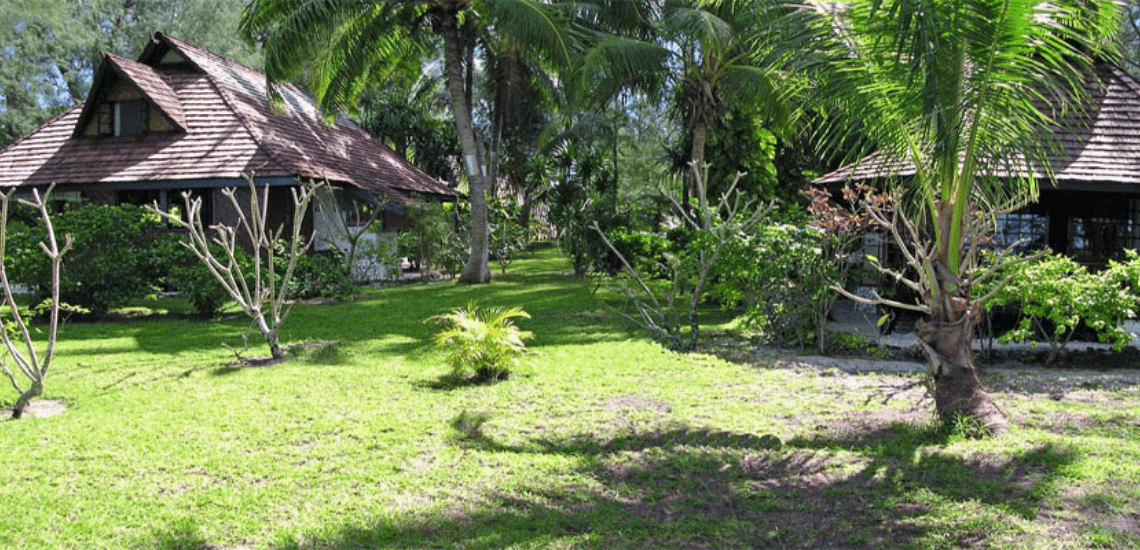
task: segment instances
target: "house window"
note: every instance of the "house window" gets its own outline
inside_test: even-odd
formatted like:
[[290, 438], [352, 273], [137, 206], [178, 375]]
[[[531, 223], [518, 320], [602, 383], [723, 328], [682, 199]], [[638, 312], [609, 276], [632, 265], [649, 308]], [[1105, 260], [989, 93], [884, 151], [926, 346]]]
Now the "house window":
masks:
[[146, 133], [148, 111], [146, 101], [127, 101], [114, 103], [114, 135], [119, 136], [136, 136]]
[[1022, 211], [1000, 215], [997, 220], [994, 242], [995, 248], [1002, 249], [1013, 247], [1019, 250], [1034, 250], [1044, 248], [1047, 240], [1048, 220], [1044, 214]]
[[142, 135], [148, 132], [148, 105], [146, 101], [139, 100], [133, 101], [108, 102], [100, 104], [97, 115], [98, 134], [104, 136], [135, 136]]
[[1109, 259], [1119, 259], [1122, 255], [1122, 250], [1126, 248], [1140, 249], [1140, 200], [1123, 198], [1116, 196], [1104, 196], [1091, 200], [1075, 209], [1069, 220], [1069, 253], [1081, 262], [1101, 263]]

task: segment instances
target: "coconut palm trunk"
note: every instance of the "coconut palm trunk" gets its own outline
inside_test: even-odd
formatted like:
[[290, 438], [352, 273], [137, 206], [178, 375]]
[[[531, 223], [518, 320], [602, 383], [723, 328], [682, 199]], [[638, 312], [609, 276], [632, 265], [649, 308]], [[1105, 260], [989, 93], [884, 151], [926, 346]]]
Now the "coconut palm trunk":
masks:
[[935, 263], [935, 283], [941, 291], [940, 303], [928, 300], [931, 311], [928, 319], [917, 326], [916, 334], [932, 365], [936, 413], [943, 419], [951, 421], [958, 417], [975, 417], [990, 434], [999, 435], [1008, 432], [1009, 426], [1004, 414], [983, 387], [975, 367], [972, 343], [980, 305], [971, 301], [967, 291], [949, 270], [941, 268], [942, 263]]
[[462, 165], [468, 181], [470, 197], [471, 215], [470, 254], [459, 279], [460, 284], [482, 284], [490, 281], [488, 219], [486, 192], [487, 187], [484, 166], [481, 160], [475, 135], [471, 112], [466, 99], [464, 70], [462, 62], [461, 41], [458, 18], [456, 12], [448, 12], [442, 16], [441, 33], [444, 43], [446, 82], [463, 158]]

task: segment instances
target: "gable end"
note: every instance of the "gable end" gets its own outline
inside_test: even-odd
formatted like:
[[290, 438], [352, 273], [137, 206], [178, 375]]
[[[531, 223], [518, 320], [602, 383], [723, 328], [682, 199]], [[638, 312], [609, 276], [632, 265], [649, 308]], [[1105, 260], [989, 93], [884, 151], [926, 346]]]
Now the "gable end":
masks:
[[97, 71], [93, 85], [72, 135], [76, 137], [138, 135], [147, 133], [186, 132], [187, 126], [182, 106], [174, 92], [162, 77], [150, 67], [110, 54], [104, 54], [104, 60]]

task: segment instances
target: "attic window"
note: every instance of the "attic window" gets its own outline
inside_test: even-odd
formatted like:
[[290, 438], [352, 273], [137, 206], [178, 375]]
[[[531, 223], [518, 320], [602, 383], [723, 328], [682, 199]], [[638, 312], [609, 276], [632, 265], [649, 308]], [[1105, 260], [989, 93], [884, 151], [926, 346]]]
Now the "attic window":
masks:
[[98, 134], [105, 136], [138, 136], [148, 132], [148, 106], [145, 100], [133, 100], [131, 101], [107, 102], [99, 105], [98, 117]]

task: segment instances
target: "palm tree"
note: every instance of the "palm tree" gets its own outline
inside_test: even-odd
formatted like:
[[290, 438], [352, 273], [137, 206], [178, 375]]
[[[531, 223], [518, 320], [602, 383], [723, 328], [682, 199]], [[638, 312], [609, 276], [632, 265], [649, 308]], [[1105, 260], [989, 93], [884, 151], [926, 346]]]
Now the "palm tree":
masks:
[[944, 420], [963, 415], [979, 419], [991, 434], [1006, 432], [1007, 420], [979, 382], [970, 343], [981, 311], [979, 298], [970, 294], [971, 282], [989, 274], [978, 265], [979, 224], [1008, 209], [1016, 209], [1037, 197], [1037, 177], [1049, 177], [1048, 154], [1054, 147], [1041, 131], [1054, 125], [1058, 116], [1078, 109], [1088, 81], [1087, 70], [1093, 58], [1110, 54], [1103, 45], [1119, 23], [1116, 8], [1108, 1], [1092, 0], [1055, 5], [1034, 0], [864, 0], [851, 2], [842, 10], [819, 7], [821, 35], [833, 37], [835, 49], [819, 89], [841, 117], [831, 124], [833, 138], [841, 138], [856, 125], [878, 146], [881, 154], [902, 168], [894, 191], [905, 217], [884, 219], [914, 274], [906, 283], [920, 294], [922, 303], [908, 304], [879, 299], [874, 301], [921, 311], [929, 318], [917, 328], [918, 339], [933, 364], [936, 409]]
[[[735, 112], [759, 117], [781, 126], [791, 112], [789, 98], [795, 88], [780, 71], [790, 50], [780, 47], [790, 26], [774, 24], [788, 11], [784, 4], [762, 0], [662, 0], [642, 3], [654, 9], [611, 9], [605, 26], [613, 35], [597, 43], [586, 56], [581, 72], [591, 84], [582, 86], [581, 94], [603, 103], [611, 100], [622, 91], [631, 88], [650, 93], [670, 92], [670, 106], [685, 129], [689, 146], [685, 163], [703, 169], [709, 132], [720, 124], [728, 113]], [[688, 188], [682, 196], [687, 205]]]
[[331, 113], [351, 107], [366, 83], [410, 66], [417, 67], [431, 59], [443, 58], [447, 90], [463, 158], [461, 164], [470, 189], [471, 219], [470, 256], [458, 280], [462, 283], [489, 283], [487, 211], [487, 166], [475, 133], [468, 75], [474, 71], [472, 36], [480, 25], [508, 37], [523, 51], [538, 52], [563, 65], [570, 59], [571, 49], [564, 18], [552, 5], [541, 0], [378, 0], [370, 2], [355, 0], [255, 0], [245, 9], [240, 30], [247, 39], [264, 43], [266, 72], [270, 81], [301, 79], [311, 85], [321, 107]]

